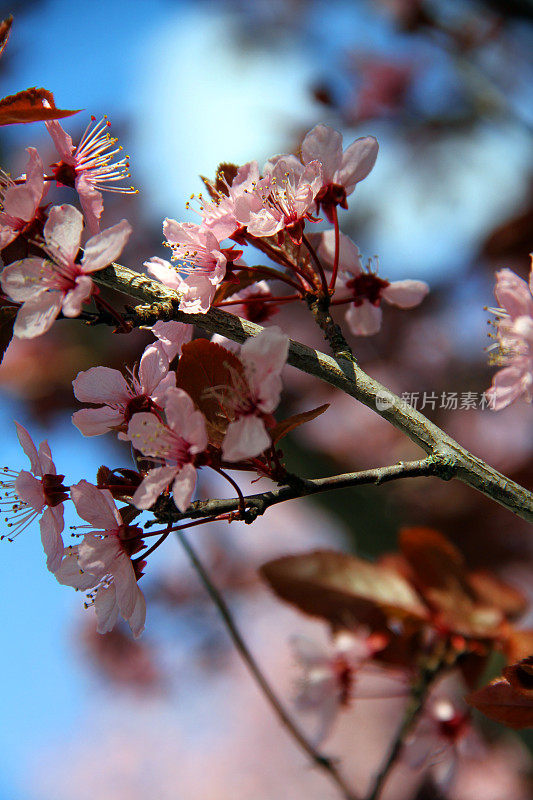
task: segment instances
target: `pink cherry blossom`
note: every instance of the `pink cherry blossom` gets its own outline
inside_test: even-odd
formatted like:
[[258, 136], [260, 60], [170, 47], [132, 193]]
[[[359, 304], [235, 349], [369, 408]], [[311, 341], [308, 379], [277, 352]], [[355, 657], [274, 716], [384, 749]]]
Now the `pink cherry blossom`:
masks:
[[165, 286], [177, 292], [180, 296], [179, 309], [185, 313], [195, 314], [200, 313], [207, 313], [211, 307], [217, 287], [206, 276], [190, 274], [185, 280], [180, 274], [177, 267], [165, 260], [158, 257], [154, 257], [148, 261], [144, 262], [149, 274]]
[[[430, 290], [425, 282], [414, 280], [405, 280], [390, 282], [379, 277], [376, 272], [371, 270], [369, 261], [366, 269], [362, 269], [360, 253], [357, 246], [345, 235], [341, 233], [339, 252], [339, 293], [344, 298], [350, 298], [351, 302], [346, 315], [346, 320], [352, 333], [358, 336], [372, 336], [380, 330], [382, 318], [381, 300], [407, 310], [418, 305]], [[328, 230], [315, 239], [318, 243], [317, 254], [325, 265], [332, 267], [334, 262], [335, 240], [334, 230]]]
[[227, 299], [236, 303], [228, 308], [231, 313], [259, 324], [263, 324], [279, 311], [279, 306], [274, 302], [264, 302], [267, 300], [271, 300], [273, 296], [266, 281], [262, 280], [252, 284], [237, 292], [228, 296]]
[[212, 232], [220, 242], [227, 238], [232, 236], [242, 227], [235, 214], [235, 205], [238, 198], [253, 190], [259, 179], [259, 171], [257, 162], [253, 161], [240, 166], [230, 186], [224, 179], [225, 191], [220, 191], [217, 199], [208, 200], [202, 196], [199, 198], [201, 202], [202, 224]]
[[303, 671], [296, 700], [297, 707], [302, 711], [314, 714], [317, 719], [317, 728], [314, 738], [315, 744], [320, 744], [329, 734], [338, 713], [349, 705], [356, 673], [365, 662], [372, 658], [376, 651], [382, 648], [383, 644], [374, 641], [372, 637], [356, 636], [346, 631], [337, 635], [332, 643], [327, 645], [320, 643], [301, 635], [292, 637], [292, 644], [295, 656]]
[[44, 182], [43, 163], [36, 149], [28, 146], [27, 151], [29, 155], [24, 182], [16, 185], [9, 177], [0, 176], [0, 250], [9, 244], [37, 218], [39, 206], [48, 189], [48, 185]]
[[74, 394], [79, 401], [102, 405], [98, 408], [82, 409], [73, 414], [72, 421], [84, 436], [96, 436], [111, 430], [120, 430], [119, 438], [123, 438], [132, 415], [141, 411], [150, 411], [162, 406], [166, 392], [171, 386], [175, 386], [175, 372], [169, 372], [169, 362], [161, 346], [153, 344], [146, 348], [140, 361], [137, 373], [133, 370], [128, 381], [120, 371], [102, 366], [94, 367], [86, 371], [79, 372], [73, 383]]
[[31, 464], [31, 472], [23, 470], [17, 473], [6, 468], [2, 471], [4, 479], [0, 481], [0, 486], [4, 491], [0, 504], [8, 514], [6, 518], [8, 527], [13, 530], [9, 538], [13, 538], [25, 529], [41, 514], [40, 527], [42, 544], [47, 558], [47, 566], [50, 571], [54, 572], [60, 564], [64, 547], [61, 535], [64, 527], [63, 516], [63, 501], [68, 498], [68, 492], [63, 483], [64, 475], [58, 475], [47, 441], [42, 441], [38, 451], [27, 430], [15, 421], [19, 441]]
[[486, 392], [491, 410], [501, 410], [522, 396], [530, 403], [533, 399], [533, 265], [528, 283], [508, 269], [501, 270], [497, 274], [495, 294], [501, 308], [491, 309], [496, 315], [496, 341], [489, 349], [492, 363], [503, 367], [494, 376], [492, 385]]
[[60, 157], [61, 161], [54, 166], [54, 175], [58, 183], [74, 187], [78, 193], [90, 233], [95, 235], [99, 230], [99, 222], [103, 209], [102, 191], [126, 194], [136, 193], [137, 190], [130, 186], [116, 186], [116, 182], [122, 181], [130, 177], [128, 158], [124, 157], [113, 162], [113, 158], [122, 152], [122, 147], [113, 147], [118, 140], [110, 136], [107, 130], [110, 124], [105, 117], [92, 127], [95, 120], [93, 116], [77, 147], [73, 146], [72, 140], [56, 119], [45, 123]]
[[246, 227], [249, 234], [258, 237], [268, 237], [285, 230], [295, 243], [301, 243], [305, 219], [312, 219], [310, 212], [322, 184], [321, 169], [320, 165], [316, 160], [304, 166], [293, 156], [277, 156], [265, 164], [264, 176], [253, 189], [239, 196], [235, 202], [235, 215], [240, 223]]
[[60, 312], [67, 317], [76, 317], [80, 313], [83, 303], [88, 301], [93, 291], [93, 282], [89, 275], [93, 272], [104, 268], [119, 256], [132, 230], [126, 219], [88, 240], [80, 264], [76, 261], [80, 246], [83, 223], [83, 218], [80, 212], [72, 206], [64, 205], [51, 208], [44, 230], [45, 243], [41, 247], [50, 257], [45, 259], [33, 257], [9, 264], [0, 275], [0, 281], [3, 291], [14, 301], [23, 303], [17, 315], [14, 331], [19, 338], [35, 338], [49, 329]]
[[373, 168], [378, 154], [378, 141], [372, 136], [357, 138], [343, 153], [342, 144], [342, 135], [331, 127], [319, 124], [306, 134], [301, 147], [302, 163], [307, 164], [317, 161], [322, 165], [322, 184], [316, 199], [318, 207], [322, 206], [328, 219], [333, 223], [332, 210], [337, 205], [347, 209], [346, 198], [354, 191], [356, 184], [365, 178]]
[[181, 354], [181, 350], [183, 345], [191, 340], [194, 326], [173, 320], [169, 321], [159, 321], [149, 329], [158, 340], [159, 345], [162, 349], [170, 363], [177, 355]]
[[94, 532], [85, 535], [81, 543], [75, 547], [66, 549], [62, 563], [55, 573], [57, 580], [61, 583], [82, 590], [92, 589], [91, 598], [96, 611], [99, 633], [106, 633], [115, 626], [119, 614], [128, 622], [135, 637], [139, 636], [144, 628], [146, 612], [145, 600], [137, 582], [141, 574], [140, 570], [143, 564], [132, 562], [131, 556], [143, 548], [141, 528], [124, 523], [109, 491], [105, 489], [100, 489], [83, 480], [71, 487], [71, 495], [78, 514], [95, 528]]
[[175, 220], [166, 218], [163, 224], [163, 231], [168, 244], [173, 249], [173, 259], [179, 262], [179, 270], [188, 274], [201, 275], [207, 277], [216, 287], [225, 277], [227, 258], [221, 251], [219, 242], [211, 231], [207, 228], [190, 223], [179, 223]]
[[172, 492], [175, 504], [180, 511], [185, 511], [190, 504], [196, 485], [196, 474], [195, 457], [206, 449], [208, 441], [205, 420], [201, 412], [195, 409], [194, 403], [187, 393], [178, 388], [170, 388], [166, 393], [164, 408], [167, 421], [166, 425], [159, 421], [154, 415], [143, 412], [134, 415], [129, 424], [127, 437], [138, 451], [161, 462], [161, 466], [150, 470], [134, 494], [132, 501], [138, 509], [149, 509], [164, 490], [172, 483]]
[[277, 327], [273, 326], [265, 329], [255, 337], [248, 339], [241, 348], [240, 359], [244, 367], [246, 385], [241, 385], [236, 377], [235, 383], [226, 394], [224, 401], [234, 419], [228, 426], [222, 445], [222, 454], [224, 459], [231, 462], [256, 457], [271, 445], [271, 438], [267, 431], [265, 422], [278, 405], [282, 388], [281, 373], [287, 359], [290, 338]]

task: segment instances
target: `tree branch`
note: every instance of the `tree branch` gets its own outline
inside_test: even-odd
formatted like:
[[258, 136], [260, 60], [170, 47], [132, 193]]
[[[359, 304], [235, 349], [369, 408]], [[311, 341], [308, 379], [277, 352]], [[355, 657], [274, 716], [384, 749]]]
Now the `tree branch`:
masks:
[[[464, 448], [412, 406], [408, 404], [362, 370], [348, 351], [338, 352], [336, 359], [300, 343], [291, 341], [288, 363], [303, 371], [313, 375], [348, 394], [363, 403], [404, 433], [427, 453], [437, 457], [442, 465], [446, 465], [446, 478], [453, 477], [476, 489], [527, 521], [533, 521], [533, 494], [518, 484], [510, 480]], [[160, 284], [123, 266], [113, 264], [93, 276], [97, 283], [143, 301], [143, 304], [131, 309], [124, 317], [135, 326], [152, 326], [159, 320], [173, 319], [197, 325], [209, 332], [217, 332], [234, 341], [241, 343], [264, 330], [261, 326], [215, 308], [204, 315], [179, 312], [179, 295]]]
[[267, 492], [244, 496], [243, 501], [239, 498], [215, 499], [193, 502], [186, 512], [178, 512], [171, 498], [160, 499], [152, 510], [158, 522], [179, 521], [183, 519], [193, 519], [222, 514], [241, 510], [243, 503], [245, 510], [243, 518], [245, 522], [250, 523], [272, 506], [293, 499], [334, 490], [367, 484], [377, 485], [406, 477], [443, 476], [442, 471], [443, 467], [435, 457], [429, 457], [422, 460], [403, 462], [394, 465], [317, 479], [301, 479], [297, 485], [287, 485]]

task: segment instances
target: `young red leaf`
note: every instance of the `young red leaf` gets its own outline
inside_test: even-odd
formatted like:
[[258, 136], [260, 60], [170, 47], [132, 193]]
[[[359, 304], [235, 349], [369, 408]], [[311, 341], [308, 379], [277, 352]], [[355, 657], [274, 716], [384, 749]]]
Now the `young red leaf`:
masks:
[[498, 677], [486, 686], [466, 697], [467, 702], [487, 716], [509, 727], [517, 729], [533, 726], [533, 697], [528, 696], [516, 690], [505, 677]]
[[439, 626], [466, 637], [481, 638], [489, 638], [501, 635], [502, 611], [493, 603], [479, 602], [474, 591], [469, 582], [468, 575], [461, 553], [441, 533], [429, 528], [420, 527], [403, 529], [400, 534], [400, 548], [412, 571], [412, 581], [434, 612], [436, 622]]
[[203, 413], [206, 419], [209, 441], [216, 446], [220, 445], [228, 425], [233, 419], [230, 403], [224, 402], [228, 397], [228, 386], [230, 393], [235, 379], [245, 382], [243, 367], [238, 357], [220, 345], [204, 339], [197, 339], [184, 345], [176, 372], [176, 385], [190, 395], [198, 409]]
[[509, 682], [514, 689], [520, 693], [530, 698], [533, 698], [533, 656], [528, 656], [517, 663], [511, 664], [503, 670], [503, 675]]
[[260, 569], [261, 574], [278, 596], [306, 613], [324, 618], [335, 624], [350, 627], [356, 623], [365, 624], [376, 630], [385, 630], [389, 618], [400, 619], [409, 619], [420, 622], [427, 618], [427, 612], [413, 588], [401, 575], [383, 566], [364, 561], [354, 556], [327, 550], [320, 550], [309, 553], [279, 558], [264, 564]]
[[[0, 100], [0, 126], [12, 124], [57, 119], [77, 114], [79, 110], [62, 110], [55, 107], [53, 94], [46, 89], [33, 87], [4, 98]], [[48, 102], [51, 107], [45, 107], [44, 100]]]
[[11, 15], [4, 20], [0, 23], [0, 58], [3, 53], [8, 41], [13, 20], [13, 16]]
[[330, 404], [324, 404], [311, 410], [294, 415], [276, 424], [276, 425], [270, 432], [274, 446], [291, 431], [303, 424], [314, 419], [322, 414], [328, 409]]

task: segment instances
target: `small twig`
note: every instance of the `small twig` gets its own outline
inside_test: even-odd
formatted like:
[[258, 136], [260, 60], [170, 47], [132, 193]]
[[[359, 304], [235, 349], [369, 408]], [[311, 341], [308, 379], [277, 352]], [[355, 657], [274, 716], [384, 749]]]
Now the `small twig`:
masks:
[[281, 723], [295, 741], [317, 767], [325, 771], [336, 785], [346, 800], [358, 800], [358, 796], [353, 793], [344, 780], [333, 761], [316, 750], [296, 724], [281, 703], [246, 644], [223, 597], [213, 583], [202, 562], [184, 534], [178, 530], [177, 535], [203, 585], [216, 607], [236, 648], [247, 666], [252, 676]]
[[304, 233], [302, 236], [302, 240], [311, 256], [315, 264], [321, 282], [323, 298], [326, 300], [329, 299], [329, 291], [327, 282], [322, 264], [315, 250]]
[[407, 736], [413, 728], [422, 712], [430, 689], [447, 664], [440, 659], [426, 665], [422, 668], [419, 680], [412, 687], [409, 701], [405, 711], [404, 716], [387, 757], [375, 780], [366, 800], [378, 800], [385, 782], [401, 753]]
[[[402, 478], [414, 477], [438, 476], [447, 466], [434, 457], [429, 457], [425, 459], [399, 463], [394, 465], [315, 479], [299, 480], [297, 484], [286, 485], [273, 490], [242, 497], [246, 511], [243, 516], [244, 521], [251, 522], [266, 511], [270, 507], [289, 500], [320, 493], [367, 484], [377, 485]], [[241, 510], [242, 504], [240, 498], [228, 498], [193, 502], [186, 512], [179, 512], [169, 503], [165, 503], [161, 510], [154, 510], [156, 521], [171, 518], [176, 521], [188, 518], [190, 519]]]

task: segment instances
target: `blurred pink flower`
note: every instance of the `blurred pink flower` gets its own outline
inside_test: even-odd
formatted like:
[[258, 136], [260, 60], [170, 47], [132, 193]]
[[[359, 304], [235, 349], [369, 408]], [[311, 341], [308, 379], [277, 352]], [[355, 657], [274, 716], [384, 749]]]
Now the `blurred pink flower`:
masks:
[[483, 759], [486, 754], [486, 747], [472, 725], [469, 711], [462, 702], [453, 700], [449, 696], [436, 694], [428, 700], [423, 715], [415, 729], [405, 743], [403, 759], [413, 770], [430, 770], [434, 781], [442, 792], [447, 794], [455, 781], [461, 761], [469, 762]]
[[379, 148], [377, 140], [372, 136], [358, 138], [343, 151], [342, 147], [343, 137], [338, 131], [326, 125], [319, 124], [307, 133], [302, 143], [301, 150], [302, 162], [307, 165], [317, 161], [321, 164], [322, 184], [316, 198], [317, 208], [321, 206], [329, 220], [333, 223], [332, 208], [339, 205], [343, 208], [348, 208], [346, 198], [353, 192], [357, 183], [366, 178], [374, 166]]
[[99, 633], [106, 633], [113, 628], [120, 614], [128, 623], [135, 637], [139, 636], [144, 628], [146, 609], [145, 600], [137, 582], [142, 564], [136, 565], [138, 573], [130, 557], [142, 548], [141, 529], [135, 526], [125, 525], [109, 491], [100, 489], [84, 480], [71, 487], [71, 495], [78, 514], [95, 528], [94, 533], [86, 534], [80, 544], [75, 547], [66, 549], [63, 561], [55, 573], [57, 579], [61, 584], [68, 585], [80, 590], [95, 589], [91, 594], [96, 613]]
[[247, 340], [241, 348], [239, 359], [243, 363], [247, 386], [234, 385], [228, 400], [235, 418], [228, 426], [223, 442], [222, 449], [223, 458], [228, 461], [236, 461], [257, 456], [270, 446], [271, 440], [265, 425], [264, 416], [272, 413], [278, 405], [282, 386], [281, 373], [287, 359], [290, 338], [277, 327], [265, 328], [259, 335]]
[[40, 523], [41, 539], [47, 559], [47, 566], [50, 571], [54, 572], [60, 564], [64, 547], [61, 534], [64, 528], [63, 513], [63, 501], [68, 498], [68, 492], [63, 483], [64, 475], [58, 475], [47, 441], [41, 442], [38, 451], [26, 428], [15, 421], [18, 439], [31, 464], [31, 472], [22, 469], [19, 473], [4, 468], [2, 472], [4, 479], [0, 481], [0, 486], [5, 493], [0, 499], [0, 504], [10, 510], [6, 517], [7, 527], [13, 531], [8, 538], [14, 538], [25, 529], [41, 514]]
[[501, 410], [522, 396], [530, 403], [533, 398], [533, 262], [528, 283], [507, 268], [496, 273], [495, 296], [502, 308], [492, 309], [497, 316], [496, 322], [497, 336], [495, 344], [490, 348], [492, 362], [504, 367], [494, 375], [492, 386], [486, 391], [491, 410]]
[[193, 457], [207, 448], [207, 434], [205, 420], [201, 412], [196, 410], [193, 402], [187, 393], [177, 388], [169, 388], [166, 394], [164, 408], [168, 424], [164, 425], [154, 415], [147, 413], [138, 413], [133, 416], [128, 427], [127, 437], [140, 452], [162, 461], [163, 465], [150, 470], [134, 494], [132, 501], [139, 509], [149, 509], [169, 484], [173, 483], [173, 498], [178, 509], [183, 512], [189, 507], [196, 483], [196, 470]]
[[58, 183], [73, 187], [78, 193], [90, 233], [95, 235], [99, 230], [99, 222], [103, 209], [102, 191], [106, 191], [125, 194], [131, 194], [137, 191], [131, 186], [116, 186], [116, 182], [130, 178], [128, 157], [112, 162], [113, 158], [122, 151], [122, 147], [113, 147], [118, 140], [110, 136], [107, 129], [110, 125], [106, 116], [91, 128], [91, 124], [95, 122], [95, 117], [91, 117], [91, 121], [87, 127], [77, 147], [73, 146], [72, 140], [57, 120], [45, 121], [47, 129], [51, 136], [61, 161], [54, 165], [54, 175]]
[[317, 728], [313, 741], [318, 745], [327, 737], [340, 710], [349, 705], [356, 671], [383, 646], [371, 637], [357, 636], [347, 632], [337, 634], [332, 642], [328, 646], [301, 635], [292, 637], [292, 644], [296, 658], [303, 670], [303, 675], [299, 681], [300, 688], [296, 700], [296, 705], [300, 710], [313, 713], [317, 718]]
[[93, 292], [93, 282], [89, 274], [105, 267], [118, 257], [130, 235], [132, 230], [128, 222], [124, 220], [87, 240], [80, 264], [76, 260], [80, 246], [83, 223], [83, 217], [77, 209], [68, 204], [51, 208], [44, 230], [45, 243], [42, 247], [52, 260], [33, 257], [9, 264], [0, 275], [0, 282], [5, 293], [14, 301], [24, 303], [18, 312], [14, 328], [15, 335], [21, 338], [35, 338], [49, 329], [60, 312], [67, 317], [79, 316], [83, 303], [87, 301]]
[[44, 182], [43, 163], [36, 149], [28, 146], [27, 151], [29, 155], [24, 182], [20, 184], [16, 184], [7, 176], [0, 175], [0, 251], [4, 248], [32, 223], [36, 217], [40, 202], [47, 193], [48, 187]]
[[163, 404], [166, 391], [175, 384], [175, 372], [169, 372], [169, 362], [161, 346], [154, 344], [146, 348], [140, 361], [137, 375], [133, 370], [128, 381], [120, 371], [102, 366], [98, 366], [78, 373], [72, 384], [75, 396], [80, 402], [98, 404], [104, 404], [97, 408], [82, 409], [72, 414], [72, 422], [84, 436], [97, 436], [112, 430], [120, 430], [119, 438], [123, 439], [128, 424], [133, 415], [141, 411], [148, 411]]

